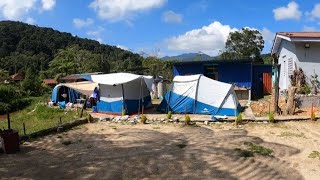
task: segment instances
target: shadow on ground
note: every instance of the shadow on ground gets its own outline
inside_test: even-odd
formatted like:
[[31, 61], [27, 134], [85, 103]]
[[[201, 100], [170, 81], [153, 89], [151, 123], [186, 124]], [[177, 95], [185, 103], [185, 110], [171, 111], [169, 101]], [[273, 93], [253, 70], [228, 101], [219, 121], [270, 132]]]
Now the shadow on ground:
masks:
[[[299, 153], [298, 149], [283, 145], [265, 142], [257, 137], [248, 136], [246, 130], [235, 129], [218, 131], [201, 127], [172, 128], [169, 132], [162, 132], [165, 126], [157, 129], [129, 126], [112, 127], [108, 126], [103, 126], [94, 133], [84, 125], [81, 129], [74, 130], [58, 135], [49, 136], [32, 142], [27, 145], [23, 145], [20, 153], [12, 155], [0, 155], [0, 179], [15, 179], [20, 178], [37, 179], [139, 179], [231, 179], [303, 179], [299, 172], [292, 168], [290, 164], [277, 158], [289, 156]], [[241, 157], [235, 149], [242, 146], [244, 142], [250, 142], [261, 144], [274, 150], [273, 156], [257, 156], [250, 158]]]

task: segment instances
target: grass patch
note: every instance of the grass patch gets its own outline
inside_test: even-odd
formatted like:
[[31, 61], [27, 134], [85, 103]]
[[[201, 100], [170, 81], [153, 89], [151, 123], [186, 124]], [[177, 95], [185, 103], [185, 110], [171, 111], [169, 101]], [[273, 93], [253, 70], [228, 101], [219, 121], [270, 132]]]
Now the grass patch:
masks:
[[311, 158], [318, 158], [320, 161], [320, 152], [318, 151], [312, 151], [309, 155], [308, 157]]
[[281, 137], [295, 137], [302, 138], [306, 138], [304, 134], [303, 133], [299, 133], [301, 134], [285, 131], [287, 132], [283, 132], [278, 136]]
[[266, 156], [270, 156], [273, 152], [273, 150], [268, 148], [262, 147], [264, 146], [257, 145], [253, 143], [249, 142], [244, 142], [244, 145], [246, 145], [249, 151], [253, 152], [255, 154]]
[[[25, 123], [26, 129], [26, 133], [27, 135], [31, 133], [52, 127], [56, 126], [60, 123], [59, 122], [60, 117], [62, 117], [62, 123], [70, 122], [70, 121], [74, 120], [76, 115], [76, 111], [66, 111], [61, 109], [55, 108], [51, 108], [43, 105], [37, 104], [42, 101], [42, 97], [35, 97], [37, 98], [32, 98], [32, 104], [28, 106], [28, 107], [21, 111], [16, 112], [11, 114], [11, 128], [17, 130], [18, 130], [19, 134], [23, 136], [23, 123]], [[7, 129], [7, 122], [6, 120], [4, 121], [0, 121], [0, 128], [4, 128]]]
[[238, 152], [239, 156], [247, 158], [248, 157], [253, 157], [256, 153], [257, 155], [270, 156], [273, 152], [273, 150], [268, 148], [262, 147], [264, 146], [257, 145], [253, 143], [249, 142], [244, 142], [244, 144], [246, 147], [245, 149], [235, 148], [236, 152]]
[[160, 127], [158, 126], [156, 126], [151, 128], [155, 129], [160, 129]]

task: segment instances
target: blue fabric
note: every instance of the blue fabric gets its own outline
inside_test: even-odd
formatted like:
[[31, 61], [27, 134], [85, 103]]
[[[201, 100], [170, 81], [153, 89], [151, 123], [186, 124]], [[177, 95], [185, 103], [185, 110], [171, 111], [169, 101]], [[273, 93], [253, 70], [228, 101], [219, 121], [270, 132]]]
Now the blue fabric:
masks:
[[174, 65], [173, 70], [173, 75], [174, 77], [178, 75], [188, 75], [203, 74], [204, 72], [204, 65], [201, 63], [195, 63], [193, 64], [188, 64], [178, 65]]
[[58, 95], [58, 91], [60, 86], [55, 86], [52, 92], [51, 98], [53, 102], [57, 103], [58, 101], [57, 97]]
[[80, 77], [87, 80], [88, 81], [92, 81], [91, 75], [90, 75], [84, 74], [86, 75], [80, 75]]
[[97, 103], [97, 111], [101, 112], [112, 113], [122, 113], [122, 109], [123, 105], [124, 105], [125, 109], [126, 109], [126, 113], [130, 115], [130, 114], [137, 113], [139, 110], [139, 100], [140, 102], [140, 111], [143, 104], [145, 108], [150, 107], [151, 102], [151, 98], [152, 97], [148, 96], [144, 98], [144, 101], [142, 105], [142, 99], [138, 100], [126, 100], [125, 99], [124, 104], [122, 100], [118, 101], [110, 102], [101, 101]]
[[[197, 101], [196, 101], [192, 98], [179, 95], [168, 90], [165, 96], [165, 97], [157, 109], [158, 111], [167, 113], [169, 111], [168, 110], [174, 113], [188, 113], [215, 115], [224, 115], [231, 116], [238, 115], [241, 109], [241, 107], [239, 103], [237, 109], [221, 108], [210, 105]], [[194, 111], [194, 103], [196, 103], [196, 108], [194, 113]], [[170, 101], [168, 104], [168, 100]], [[169, 98], [170, 95], [170, 100]]]
[[[73, 89], [66, 87], [64, 87], [68, 89], [68, 97], [67, 101], [73, 103], [75, 103], [77, 99], [81, 98], [80, 97], [80, 93], [76, 91]], [[61, 94], [59, 94], [59, 91], [62, 86], [61, 85], [57, 85], [53, 90], [52, 93], [51, 98], [53, 102], [58, 103], [59, 99], [59, 96], [61, 96]]]
[[122, 112], [122, 108], [123, 102], [122, 100], [118, 101], [110, 102], [102, 101], [102, 100], [98, 102], [97, 103], [97, 111], [101, 112], [112, 113], [120, 113]]
[[[139, 100], [125, 100], [125, 106], [127, 114], [131, 114], [136, 113], [139, 111]], [[142, 103], [142, 99], [140, 99], [140, 107], [144, 106], [144, 108], [146, 108], [150, 106], [151, 102], [151, 97], [149, 96], [145, 97], [144, 97], [143, 101], [144, 100], [143, 105]]]
[[67, 108], [66, 107], [66, 102], [65, 101], [62, 101], [58, 102], [59, 107], [63, 109]]

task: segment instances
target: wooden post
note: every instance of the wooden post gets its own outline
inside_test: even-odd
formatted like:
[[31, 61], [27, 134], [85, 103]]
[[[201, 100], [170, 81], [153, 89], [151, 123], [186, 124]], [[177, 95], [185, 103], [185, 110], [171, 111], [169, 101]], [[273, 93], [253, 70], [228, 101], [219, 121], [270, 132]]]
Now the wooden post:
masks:
[[10, 114], [7, 110], [7, 118], [8, 126], [8, 130], [11, 130], [11, 123], [10, 118]]
[[280, 71], [281, 65], [277, 64], [273, 67], [275, 67], [275, 73], [276, 71], [275, 76], [276, 76], [275, 81], [275, 86], [274, 90], [275, 88], [274, 107], [274, 112], [275, 114], [279, 114], [279, 108], [278, 104], [279, 98], [279, 85]]
[[24, 136], [26, 136], [26, 130], [25, 123], [23, 123], [23, 128]]
[[80, 115], [80, 118], [82, 118], [84, 109], [86, 109], [87, 99], [87, 97], [84, 102], [84, 106], [83, 104]]

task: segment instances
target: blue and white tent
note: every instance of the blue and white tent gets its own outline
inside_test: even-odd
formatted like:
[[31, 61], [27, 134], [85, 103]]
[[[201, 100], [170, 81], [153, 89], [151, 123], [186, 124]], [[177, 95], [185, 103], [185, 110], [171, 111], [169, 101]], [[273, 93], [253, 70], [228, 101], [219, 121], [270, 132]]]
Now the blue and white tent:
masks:
[[127, 73], [111, 73], [113, 74], [93, 75], [91, 77], [92, 81], [98, 83], [99, 85], [100, 96], [100, 100], [97, 104], [97, 112], [116, 113], [121, 113], [123, 109], [128, 114], [132, 114], [138, 112], [142, 109], [142, 105], [146, 108], [151, 106], [151, 101], [150, 92], [147, 86], [151, 87], [150, 80], [143, 77], [144, 76]]
[[210, 79], [202, 75], [191, 75], [189, 76], [177, 76], [173, 79], [173, 83], [171, 87], [167, 92], [164, 99], [161, 103], [158, 108], [159, 111], [164, 112], [172, 111], [174, 113], [187, 113], [198, 114], [221, 115], [232, 116], [237, 115], [240, 111], [240, 105], [237, 98], [232, 84], [225, 83]]

